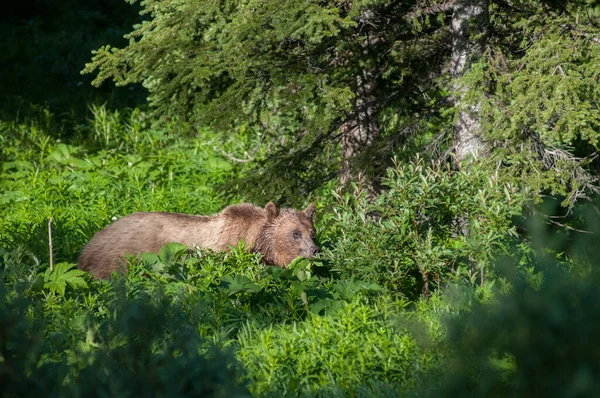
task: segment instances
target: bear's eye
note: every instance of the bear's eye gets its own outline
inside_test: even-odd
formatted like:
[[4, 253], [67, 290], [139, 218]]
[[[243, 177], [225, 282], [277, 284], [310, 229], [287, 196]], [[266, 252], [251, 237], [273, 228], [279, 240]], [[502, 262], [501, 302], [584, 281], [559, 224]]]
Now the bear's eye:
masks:
[[300, 239], [302, 235], [302, 233], [300, 231], [296, 230], [292, 232], [294, 233], [292, 234], [294, 239]]
[[315, 239], [316, 235], [315, 229], [314, 231], [313, 229], [310, 233], [310, 235], [311, 239]]

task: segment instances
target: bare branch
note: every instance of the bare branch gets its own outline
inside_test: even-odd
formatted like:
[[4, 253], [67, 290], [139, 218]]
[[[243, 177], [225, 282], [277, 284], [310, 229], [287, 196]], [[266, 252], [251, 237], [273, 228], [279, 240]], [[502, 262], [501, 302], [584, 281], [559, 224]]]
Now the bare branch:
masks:
[[563, 29], [567, 29], [572, 33], [586, 38], [594, 42], [595, 43], [600, 44], [600, 37], [597, 36], [590, 33], [584, 32], [578, 29], [574, 26], [570, 24], [565, 24], [561, 26]]
[[550, 219], [548, 219], [548, 223], [549, 223], [562, 227], [566, 228], [566, 229], [582, 233], [589, 234], [593, 234], [593, 232], [591, 231], [581, 230], [558, 222]]
[[255, 159], [246, 152], [243, 153], [247, 156], [247, 159], [240, 159], [235, 157], [231, 154], [224, 151], [223, 149], [219, 148], [220, 152], [225, 156], [232, 160], [233, 161], [241, 163], [245, 163], [254, 161]]
[[54, 270], [53, 269], [53, 253], [52, 234], [52, 230], [51, 225], [54, 217], [50, 217], [48, 224], [49, 247], [49, 263], [50, 271]]
[[591, 192], [595, 194], [600, 194], [600, 186], [598, 185], [599, 179], [584, 169], [583, 163], [593, 161], [598, 155], [598, 151], [584, 158], [578, 158], [571, 154], [569, 151], [545, 145], [538, 136], [533, 136], [533, 147], [540, 157], [542, 164], [546, 170], [552, 170], [558, 173], [565, 170], [565, 165], [569, 165], [570, 179], [580, 185], [570, 193], [570, 209], [578, 199], [587, 199], [587, 192]]

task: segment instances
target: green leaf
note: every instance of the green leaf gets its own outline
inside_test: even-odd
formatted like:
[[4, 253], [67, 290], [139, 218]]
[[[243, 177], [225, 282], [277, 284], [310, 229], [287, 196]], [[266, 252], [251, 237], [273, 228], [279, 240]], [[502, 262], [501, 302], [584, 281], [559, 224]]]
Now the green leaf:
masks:
[[212, 172], [223, 171], [229, 171], [233, 169], [232, 164], [222, 159], [215, 157], [211, 157], [204, 162], [204, 166], [209, 170]]
[[301, 281], [305, 281], [310, 279], [312, 275], [311, 268], [312, 270], [312, 265], [309, 259], [301, 257], [297, 257], [288, 265], [287, 269], [293, 272], [297, 278]]
[[146, 264], [150, 265], [152, 270], [159, 273], [165, 270], [165, 264], [161, 261], [159, 257], [156, 253], [149, 252], [145, 252], [141, 254], [141, 261]]
[[221, 278], [221, 286], [227, 290], [229, 296], [231, 296], [243, 292], [259, 293], [263, 288], [257, 284], [253, 282], [247, 277], [242, 275], [238, 275], [234, 276], [227, 275]]
[[159, 259], [165, 266], [169, 266], [178, 258], [188, 250], [187, 246], [179, 243], [173, 242], [174, 243], [169, 243], [163, 246], [160, 250], [158, 254]]
[[155, 253], [148, 252], [144, 252], [141, 256], [141, 261], [145, 263], [150, 265], [154, 265], [160, 262], [160, 260], [157, 254]]
[[88, 286], [84, 278], [85, 272], [77, 269], [72, 269], [76, 265], [65, 262], [62, 262], [55, 265], [52, 271], [49, 268], [44, 275], [44, 288], [50, 289], [50, 292], [57, 293], [64, 296], [67, 284], [74, 289], [80, 288], [87, 288]]

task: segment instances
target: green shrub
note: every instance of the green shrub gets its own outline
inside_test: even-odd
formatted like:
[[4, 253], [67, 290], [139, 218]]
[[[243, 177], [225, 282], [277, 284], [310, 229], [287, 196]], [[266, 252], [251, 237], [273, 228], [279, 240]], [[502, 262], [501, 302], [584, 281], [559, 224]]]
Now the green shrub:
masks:
[[326, 257], [333, 263], [333, 268], [343, 279], [350, 278], [378, 282], [390, 290], [401, 292], [409, 297], [415, 297], [422, 292], [426, 295], [453, 276], [471, 283], [484, 284], [486, 276], [494, 271], [491, 265], [497, 253], [505, 253], [516, 233], [510, 217], [521, 213], [525, 196], [515, 188], [498, 181], [496, 177], [476, 168], [471, 168], [457, 172], [446, 168], [428, 166], [418, 159], [415, 163], [404, 165], [396, 163], [396, 167], [388, 170], [388, 176], [383, 182], [386, 189], [373, 203], [361, 186], [355, 186], [354, 192], [343, 195], [336, 195], [337, 203], [329, 220], [326, 236], [332, 243]]
[[[201, 394], [224, 396], [245, 390], [238, 388], [243, 379], [257, 395], [308, 394], [335, 394], [379, 390], [396, 391], [426, 372], [433, 357], [410, 335], [404, 313], [408, 301], [391, 299], [376, 285], [355, 281], [336, 281], [314, 275], [306, 260], [296, 262], [287, 270], [260, 264], [258, 256], [238, 247], [227, 253], [190, 252], [177, 245], [167, 245], [157, 254], [144, 255], [142, 262], [131, 261], [128, 276], [118, 275], [107, 281], [88, 280], [88, 286], [64, 282], [64, 292], [47, 283], [35, 286], [37, 278], [21, 283], [29, 285], [6, 303], [24, 302], [24, 309], [18, 313], [9, 305], [5, 314], [12, 314], [18, 327], [9, 326], [7, 344], [17, 350], [11, 357], [26, 359], [14, 391], [18, 396], [30, 394], [29, 380], [51, 396], [60, 388], [68, 395], [145, 395], [151, 391], [177, 396]], [[24, 328], [39, 345], [14, 343], [18, 328]], [[269, 354], [264, 348], [265, 338], [285, 348]], [[269, 363], [277, 379], [265, 378], [263, 369], [267, 364], [264, 355], [272, 356]], [[42, 371], [54, 378], [55, 386], [49, 384]], [[72, 271], [61, 265], [67, 273], [56, 273], [58, 279]], [[55, 275], [42, 269], [37, 275]], [[214, 347], [231, 351], [225, 355]], [[242, 367], [247, 375], [241, 379]]]
[[[99, 321], [94, 313], [82, 318], [81, 307], [75, 318], [64, 310], [67, 301], [53, 303], [56, 310], [42, 312], [39, 303], [23, 297], [8, 297], [5, 283], [0, 281], [0, 388], [2, 396], [30, 396], [34, 395], [55, 396], [213, 396], [217, 397], [248, 396], [244, 386], [238, 383], [240, 369], [230, 352], [205, 348], [210, 346], [196, 333], [195, 328], [178, 304], [157, 295], [153, 297], [145, 294], [131, 300], [123, 293], [118, 299], [105, 303], [107, 316]], [[50, 324], [58, 318], [76, 325], [70, 329], [53, 329]], [[66, 337], [70, 332], [75, 339], [70, 343], [60, 338], [52, 338], [53, 333]], [[50, 306], [50, 300], [42, 305]]]
[[[491, 303], [472, 302], [473, 308], [449, 319], [448, 326], [448, 340], [443, 343], [452, 350], [441, 364], [438, 376], [430, 379], [429, 385], [422, 386], [419, 395], [438, 396], [552, 396], [571, 397], [598, 396], [600, 385], [596, 376], [600, 371], [600, 351], [596, 339], [600, 331], [600, 276], [594, 267], [600, 258], [600, 249], [597, 244], [600, 233], [600, 219], [593, 209], [587, 216], [588, 233], [579, 233], [575, 240], [563, 231], [557, 231], [546, 227], [542, 218], [528, 224], [534, 235], [534, 263], [542, 281], [533, 283], [527, 274], [515, 271], [519, 258], [511, 255], [500, 259], [497, 266], [510, 282], [510, 289], [504, 293], [498, 293]], [[590, 266], [582, 275], [577, 272], [583, 264]]]
[[381, 301], [378, 305], [362, 303], [360, 299], [356, 299], [337, 310], [332, 316], [311, 316], [302, 322], [256, 329], [249, 324], [240, 334], [240, 345], [237, 356], [245, 365], [252, 384], [253, 393], [260, 396], [314, 396], [335, 387], [351, 397], [360, 389], [371, 388], [373, 384], [384, 382], [392, 388], [399, 385], [410, 386], [416, 375], [427, 370], [431, 360], [411, 335], [393, 321], [405, 303], [401, 302], [399, 306]]

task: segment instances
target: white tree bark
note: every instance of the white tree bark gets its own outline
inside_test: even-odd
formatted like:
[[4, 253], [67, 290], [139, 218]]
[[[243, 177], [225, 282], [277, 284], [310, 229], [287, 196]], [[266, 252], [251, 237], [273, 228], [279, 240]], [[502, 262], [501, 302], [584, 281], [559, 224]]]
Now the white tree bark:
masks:
[[[454, 127], [453, 150], [456, 156], [456, 165], [460, 168], [463, 161], [478, 157], [485, 156], [485, 145], [481, 135], [482, 131], [479, 115], [482, 97], [479, 101], [466, 101], [466, 94], [469, 89], [462, 78], [474, 62], [481, 56], [485, 42], [485, 34], [489, 22], [488, 9], [488, 0], [455, 0], [453, 12], [451, 30], [453, 42], [452, 47], [451, 73], [453, 80], [453, 99], [457, 114]], [[465, 214], [454, 220], [455, 225], [462, 235], [468, 236], [468, 222]], [[480, 272], [480, 284], [484, 284], [484, 277], [483, 268], [476, 268], [476, 264], [472, 262], [472, 267]]]
[[485, 42], [485, 34], [489, 22], [488, 7], [488, 0], [457, 0], [454, 5], [451, 27], [453, 42], [451, 66], [451, 73], [453, 80], [454, 104], [457, 109], [457, 118], [455, 124], [453, 140], [453, 148], [458, 164], [470, 156], [485, 156], [485, 146], [481, 134], [481, 124], [479, 118], [480, 102], [466, 104], [465, 95], [468, 89], [460, 78], [469, 70], [472, 64], [481, 56]]

